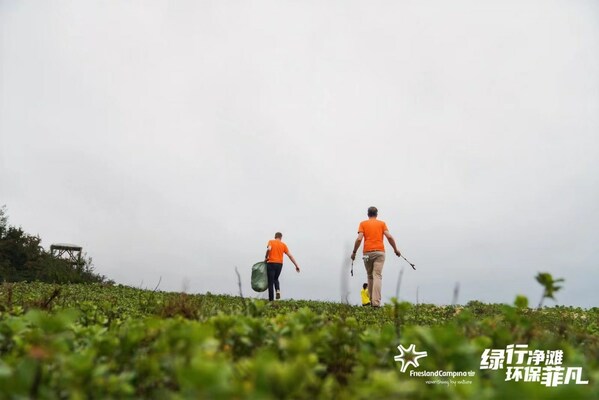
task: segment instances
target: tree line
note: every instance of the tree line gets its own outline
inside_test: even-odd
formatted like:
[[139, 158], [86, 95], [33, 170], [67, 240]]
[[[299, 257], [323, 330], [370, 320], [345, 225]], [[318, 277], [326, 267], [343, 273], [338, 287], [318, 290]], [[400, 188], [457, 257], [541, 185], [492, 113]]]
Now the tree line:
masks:
[[8, 282], [31, 281], [38, 281], [52, 283], [112, 283], [106, 277], [95, 273], [91, 258], [83, 257], [81, 263], [74, 265], [70, 262], [54, 256], [41, 246], [41, 237], [26, 233], [21, 227], [9, 226], [6, 206], [1, 206], [0, 211], [0, 281]]

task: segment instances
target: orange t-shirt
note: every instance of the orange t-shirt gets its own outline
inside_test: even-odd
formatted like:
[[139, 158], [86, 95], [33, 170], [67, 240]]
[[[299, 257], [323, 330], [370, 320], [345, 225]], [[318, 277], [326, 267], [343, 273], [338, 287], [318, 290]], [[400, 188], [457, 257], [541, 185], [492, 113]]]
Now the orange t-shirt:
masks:
[[288, 253], [288, 248], [285, 243], [280, 240], [273, 239], [268, 242], [267, 248], [270, 249], [267, 262], [272, 263], [283, 263], [283, 255]]
[[383, 241], [384, 231], [388, 229], [385, 222], [375, 219], [367, 219], [369, 220], [362, 221], [359, 226], [358, 233], [364, 233], [364, 245], [363, 252], [378, 251], [384, 251], [384, 245]]

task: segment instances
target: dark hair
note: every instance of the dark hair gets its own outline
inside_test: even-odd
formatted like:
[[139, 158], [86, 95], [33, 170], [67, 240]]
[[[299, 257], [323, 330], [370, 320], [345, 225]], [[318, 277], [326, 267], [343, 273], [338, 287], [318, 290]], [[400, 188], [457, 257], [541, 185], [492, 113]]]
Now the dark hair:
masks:
[[368, 284], [366, 283], [363, 284], [363, 289], [366, 289], [368, 286]]
[[276, 232], [275, 235], [275, 239], [280, 238], [282, 238], [282, 233], [280, 232]]
[[378, 214], [378, 209], [376, 207], [372, 206], [368, 208], [368, 217], [376, 217]]

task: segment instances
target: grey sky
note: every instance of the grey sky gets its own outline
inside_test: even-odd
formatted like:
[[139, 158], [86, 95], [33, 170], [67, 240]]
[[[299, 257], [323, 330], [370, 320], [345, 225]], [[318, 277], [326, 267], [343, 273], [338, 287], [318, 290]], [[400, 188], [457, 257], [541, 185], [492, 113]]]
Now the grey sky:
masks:
[[[265, 244], [279, 229], [303, 270], [298, 276], [287, 260], [282, 276], [283, 297], [340, 300], [340, 278], [349, 279], [349, 249], [368, 206], [376, 205], [406, 257], [417, 265], [417, 272], [389, 253], [383, 275], [383, 299], [393, 297], [399, 269], [405, 266], [401, 299], [427, 302], [450, 303], [455, 282], [461, 285], [459, 301], [512, 302], [516, 294], [527, 294], [535, 305], [542, 291], [533, 278], [541, 270], [566, 279], [565, 289], [557, 294], [559, 304], [598, 306], [599, 156], [599, 3], [592, 1], [386, 1], [231, 1], [47, 2], [0, 0], [0, 204], [7, 204], [10, 222], [41, 236], [46, 247], [55, 242], [79, 243], [93, 257], [97, 270], [120, 283], [153, 287], [162, 276], [161, 289], [197, 292], [237, 293], [235, 265], [244, 273], [244, 292], [250, 294], [249, 267], [263, 257]], [[350, 283], [350, 300], [357, 303], [366, 272], [358, 261]]]

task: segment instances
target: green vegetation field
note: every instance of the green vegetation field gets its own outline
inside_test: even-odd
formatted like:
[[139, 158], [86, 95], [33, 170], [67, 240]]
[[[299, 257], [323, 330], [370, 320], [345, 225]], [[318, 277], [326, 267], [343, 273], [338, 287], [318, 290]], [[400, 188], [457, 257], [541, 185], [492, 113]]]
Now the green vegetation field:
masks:
[[[263, 301], [208, 294], [202, 295], [156, 292], [106, 284], [57, 285], [38, 283], [0, 284], [0, 397], [4, 399], [113, 399], [129, 398], [160, 399], [477, 399], [599, 399], [599, 309], [557, 307], [534, 310], [527, 308], [473, 302], [458, 307], [391, 303], [380, 309], [312, 301], [281, 301], [270, 304]], [[528, 344], [530, 349], [564, 351], [564, 366], [581, 367], [586, 385], [569, 384], [549, 388], [537, 382], [505, 382], [505, 371], [480, 370], [481, 354], [487, 348], [501, 349], [518, 342]], [[399, 344], [427, 351], [428, 356], [419, 360], [419, 370], [476, 371], [476, 376], [465, 378], [472, 383], [452, 385], [426, 384], [433, 378], [413, 377], [400, 371], [400, 363], [395, 361]]]

